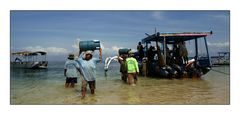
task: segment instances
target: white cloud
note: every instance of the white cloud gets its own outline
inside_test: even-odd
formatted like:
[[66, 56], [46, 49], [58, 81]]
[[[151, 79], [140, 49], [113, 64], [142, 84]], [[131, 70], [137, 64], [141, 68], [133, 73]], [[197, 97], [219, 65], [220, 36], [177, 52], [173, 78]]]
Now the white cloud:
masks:
[[[113, 54], [117, 55], [118, 54], [118, 50], [122, 48], [123, 48], [125, 47], [113, 46], [110, 48], [103, 47], [105, 48], [103, 48], [103, 52], [107, 54]], [[131, 51], [136, 52], [137, 52], [137, 49], [131, 49]]]
[[78, 45], [74, 44], [71, 46], [75, 49], [78, 49], [80, 47]]
[[29, 51], [44, 51], [51, 55], [64, 54], [68, 53], [69, 51], [68, 50], [64, 48], [54, 47], [49, 47], [35, 46], [30, 46], [23, 48], [24, 50]]
[[137, 49], [131, 49], [131, 51], [136, 52], [137, 52]]
[[118, 54], [118, 50], [121, 48], [123, 47], [114, 46], [110, 47], [112, 48], [106, 47], [105, 46], [101, 44], [102, 49], [104, 54], [114, 55]]
[[111, 48], [113, 51], [117, 51], [121, 48], [123, 47], [114, 46]]
[[72, 46], [74, 49], [79, 49], [79, 46], [80, 38], [77, 38], [75, 42]]
[[229, 50], [230, 46], [229, 42], [214, 42], [216, 43], [207, 42], [207, 43], [209, 47], [210, 55], [214, 56], [212, 55], [219, 55], [216, 53], [221, 52], [226, 52], [227, 50], [227, 53], [230, 49]]
[[208, 42], [206, 43], [211, 47], [217, 47], [215, 48], [224, 47], [229, 47], [229, 42], [218, 42], [214, 43]]

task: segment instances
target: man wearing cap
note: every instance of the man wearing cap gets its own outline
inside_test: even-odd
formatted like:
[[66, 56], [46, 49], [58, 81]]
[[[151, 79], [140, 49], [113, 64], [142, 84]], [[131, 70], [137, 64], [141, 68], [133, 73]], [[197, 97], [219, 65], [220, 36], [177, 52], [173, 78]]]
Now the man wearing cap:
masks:
[[71, 87], [73, 88], [77, 82], [78, 71], [80, 71], [79, 66], [79, 65], [74, 59], [74, 54], [69, 54], [68, 59], [65, 63], [64, 70], [64, 75], [66, 78], [65, 86], [66, 88], [70, 86]]
[[91, 94], [94, 94], [95, 93], [96, 81], [95, 82], [96, 78], [96, 64], [102, 60], [95, 58], [93, 58], [93, 56], [92, 51], [87, 51], [83, 53], [80, 53], [80, 55], [77, 61], [78, 61], [82, 71], [81, 72], [83, 76], [82, 83], [82, 98], [84, 98], [86, 93], [87, 88], [87, 84], [88, 84], [91, 91]]
[[134, 53], [130, 52], [129, 51], [130, 57], [129, 56], [126, 60], [127, 71], [128, 75], [128, 81], [129, 85], [135, 86], [135, 85], [137, 81], [137, 75], [139, 72], [138, 63], [136, 59], [134, 57]]

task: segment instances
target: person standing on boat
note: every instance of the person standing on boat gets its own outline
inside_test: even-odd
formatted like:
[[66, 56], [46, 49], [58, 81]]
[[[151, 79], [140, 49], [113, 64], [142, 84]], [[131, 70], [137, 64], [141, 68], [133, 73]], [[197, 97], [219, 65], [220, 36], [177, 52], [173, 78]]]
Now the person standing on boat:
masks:
[[174, 43], [173, 50], [173, 54], [174, 64], [181, 65], [182, 65], [182, 57], [180, 55], [180, 50], [179, 43]]
[[142, 42], [139, 42], [137, 47], [139, 58], [139, 59], [137, 60], [142, 61], [142, 59], [144, 56], [144, 48], [142, 44], [140, 43]]
[[69, 54], [68, 59], [65, 63], [64, 70], [64, 75], [66, 78], [65, 86], [66, 88], [69, 87], [70, 84], [70, 87], [74, 88], [75, 84], [76, 83], [77, 83], [78, 70], [80, 72], [79, 64], [74, 60], [74, 54]]
[[179, 43], [180, 55], [183, 59], [184, 64], [188, 64], [188, 52], [184, 41], [183, 41]]
[[90, 51], [87, 51], [83, 53], [81, 52], [80, 51], [80, 55], [78, 59], [79, 60], [77, 60], [80, 66], [81, 72], [83, 74], [82, 83], [82, 98], [84, 98], [86, 94], [87, 87], [87, 83], [88, 84], [91, 91], [91, 94], [94, 94], [95, 93], [96, 83], [96, 64], [100, 62], [101, 60], [102, 59], [93, 58], [93, 54], [92, 53], [94, 52]]
[[152, 62], [154, 60], [155, 52], [154, 53], [155, 48], [152, 46], [151, 45], [147, 52], [147, 57], [149, 62]]
[[126, 67], [127, 65], [126, 69], [127, 67], [128, 79], [128, 84], [134, 86], [136, 85], [137, 80], [137, 76], [139, 72], [138, 63], [136, 59], [134, 58], [134, 54], [130, 52], [130, 55], [128, 56], [131, 56], [126, 59]]

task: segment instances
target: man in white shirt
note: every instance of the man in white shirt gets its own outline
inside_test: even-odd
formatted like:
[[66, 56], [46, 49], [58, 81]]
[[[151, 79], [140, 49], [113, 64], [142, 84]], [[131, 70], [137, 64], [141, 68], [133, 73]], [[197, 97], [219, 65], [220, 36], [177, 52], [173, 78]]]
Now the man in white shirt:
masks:
[[70, 84], [70, 87], [74, 88], [75, 84], [76, 83], [77, 83], [78, 70], [80, 72], [79, 64], [74, 60], [74, 54], [69, 54], [68, 59], [65, 63], [64, 70], [64, 75], [66, 78], [65, 86], [66, 88], [69, 87]]

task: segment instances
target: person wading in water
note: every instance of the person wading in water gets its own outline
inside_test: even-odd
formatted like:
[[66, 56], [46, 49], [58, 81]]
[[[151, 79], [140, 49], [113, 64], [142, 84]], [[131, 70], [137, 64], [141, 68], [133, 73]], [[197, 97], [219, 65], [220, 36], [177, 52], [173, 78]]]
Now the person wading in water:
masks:
[[78, 63], [74, 60], [74, 54], [69, 54], [68, 59], [65, 63], [64, 70], [64, 76], [66, 77], [65, 88], [68, 88], [70, 84], [70, 87], [74, 88], [75, 84], [76, 83], [77, 83], [78, 70], [80, 73], [80, 68]]
[[91, 94], [94, 94], [95, 93], [96, 83], [96, 64], [100, 62], [101, 61], [101, 57], [100, 59], [94, 58], [93, 57], [92, 51], [87, 51], [84, 53], [80, 52], [80, 55], [77, 61], [79, 62], [81, 70], [82, 76], [83, 74], [82, 83], [82, 100], [85, 97], [87, 89], [87, 84], [88, 84], [91, 91]]
[[131, 56], [126, 59], [126, 67], [127, 65], [126, 69], [127, 67], [128, 79], [128, 84], [134, 86], [136, 85], [137, 80], [137, 76], [139, 72], [138, 63], [136, 59], [134, 58], [134, 54], [130, 52], [129, 56]]

